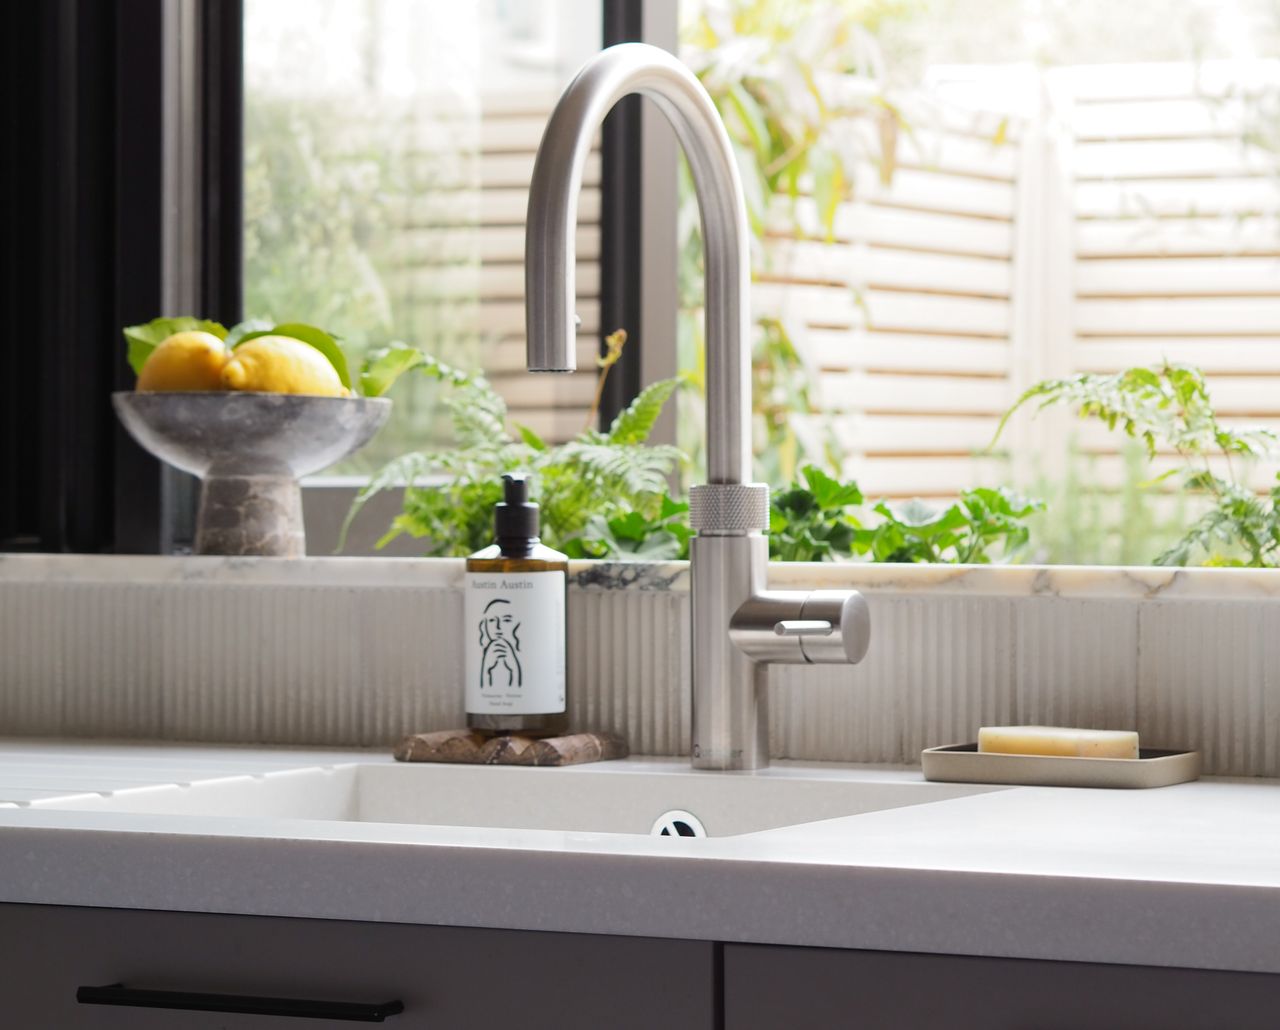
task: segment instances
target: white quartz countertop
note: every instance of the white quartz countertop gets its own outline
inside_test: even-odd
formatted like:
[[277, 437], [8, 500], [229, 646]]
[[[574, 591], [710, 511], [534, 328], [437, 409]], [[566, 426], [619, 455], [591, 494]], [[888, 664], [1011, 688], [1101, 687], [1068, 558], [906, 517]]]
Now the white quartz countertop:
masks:
[[[707, 839], [653, 838], [635, 834], [524, 830], [341, 820], [111, 811], [111, 798], [139, 788], [264, 779], [359, 764], [391, 764], [389, 755], [364, 751], [0, 740], [0, 901], [351, 919], [1280, 972], [1280, 783], [1262, 780], [1210, 780], [1147, 791], [1010, 788], [769, 830]], [[889, 785], [920, 783], [918, 769], [780, 764], [763, 774], [701, 774], [837, 780]], [[521, 771], [526, 776], [575, 776], [581, 771], [681, 771], [675, 760], [634, 759], [577, 769]]]

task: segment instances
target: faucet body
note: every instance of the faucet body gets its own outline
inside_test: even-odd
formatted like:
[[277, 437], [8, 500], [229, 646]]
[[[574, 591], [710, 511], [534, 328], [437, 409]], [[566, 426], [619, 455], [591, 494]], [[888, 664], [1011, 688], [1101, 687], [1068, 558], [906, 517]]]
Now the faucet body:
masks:
[[688, 160], [699, 204], [705, 255], [707, 481], [690, 492], [692, 604], [692, 765], [712, 769], [754, 769], [768, 765], [767, 664], [773, 662], [857, 662], [866, 651], [870, 626], [865, 601], [854, 591], [774, 592], [767, 591], [768, 486], [751, 482], [750, 287], [750, 251], [743, 190], [728, 135], [711, 98], [694, 75], [670, 53], [645, 44], [629, 43], [608, 48], [588, 62], [569, 86], [550, 117], [536, 159], [529, 195], [525, 260], [528, 367], [532, 371], [571, 371], [576, 367], [575, 242], [578, 197], [592, 138], [609, 110], [622, 97], [636, 92], [651, 98], [671, 122]]

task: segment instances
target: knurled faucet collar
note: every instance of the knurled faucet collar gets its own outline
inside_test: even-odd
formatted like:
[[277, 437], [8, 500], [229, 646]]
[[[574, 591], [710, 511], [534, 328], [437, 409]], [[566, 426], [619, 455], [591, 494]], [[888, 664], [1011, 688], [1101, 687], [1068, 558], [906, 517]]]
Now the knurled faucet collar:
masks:
[[692, 487], [689, 495], [691, 527], [701, 535], [739, 535], [754, 531], [767, 532], [769, 525], [769, 487], [761, 483], [735, 483], [731, 484], [703, 484]]

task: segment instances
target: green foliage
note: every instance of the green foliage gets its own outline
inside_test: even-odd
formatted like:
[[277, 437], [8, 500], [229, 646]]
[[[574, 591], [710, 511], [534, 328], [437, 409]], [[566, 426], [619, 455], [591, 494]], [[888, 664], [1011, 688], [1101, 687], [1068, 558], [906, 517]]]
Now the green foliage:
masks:
[[1028, 544], [1029, 531], [1024, 519], [1043, 507], [1042, 502], [1024, 497], [1006, 488], [974, 488], [963, 492], [958, 501], [940, 510], [916, 499], [895, 506], [881, 500], [873, 510], [883, 518], [879, 525], [856, 531], [854, 549], [878, 562], [988, 564], [997, 554], [1007, 562]]
[[1157, 565], [1183, 565], [1198, 561], [1209, 565], [1240, 564], [1252, 567], [1280, 566], [1280, 487], [1274, 488], [1265, 499], [1244, 486], [1240, 465], [1272, 456], [1277, 448], [1277, 435], [1266, 429], [1234, 429], [1221, 424], [1214, 410], [1203, 376], [1197, 368], [1166, 363], [1154, 368], [1137, 367], [1112, 375], [1085, 374], [1042, 382], [1028, 389], [1002, 419], [996, 437], [1018, 409], [1034, 403], [1037, 411], [1056, 405], [1068, 406], [1083, 418], [1093, 418], [1139, 442], [1150, 459], [1165, 451], [1178, 457], [1179, 465], [1147, 484], [1148, 488], [1173, 477], [1186, 493], [1201, 496], [1207, 508], [1179, 541], [1153, 558]]
[[429, 356], [419, 349], [401, 341], [393, 341], [387, 346], [371, 350], [367, 353], [362, 366], [359, 380], [361, 393], [365, 396], [375, 397], [384, 395], [402, 374], [415, 370], [435, 379], [460, 385], [470, 379], [466, 374]]
[[872, 517], [860, 518], [850, 510], [863, 503], [863, 496], [856, 483], [841, 483], [810, 464], [801, 471], [805, 480], [774, 496], [771, 512], [770, 556], [785, 561], [826, 561], [861, 555], [877, 562], [912, 563], [989, 563], [997, 558], [1008, 561], [1026, 546], [1030, 532], [1024, 520], [1044, 506], [1039, 501], [1027, 499], [1005, 488], [978, 488], [965, 491], [957, 502], [938, 510], [917, 499], [894, 505], [882, 500], [872, 508]]
[[607, 435], [611, 443], [617, 445], [631, 445], [645, 442], [669, 399], [679, 386], [680, 379], [668, 379], [655, 382], [644, 389], [627, 408], [616, 416]]
[[1098, 455], [1084, 453], [1071, 439], [1064, 462], [1052, 475], [1042, 470], [1030, 487], [1032, 494], [1045, 500], [1045, 509], [1028, 519], [1035, 546], [1025, 559], [1040, 564], [1142, 565], [1181, 538], [1191, 517], [1190, 509], [1198, 509], [1195, 499], [1182, 494], [1160, 495], [1147, 487], [1153, 475], [1143, 444], [1127, 438], [1121, 442], [1120, 455], [1123, 469], [1117, 493], [1099, 490], [1100, 474]]
[[534, 474], [535, 498], [542, 507], [542, 539], [551, 546], [579, 556], [667, 555], [684, 551], [689, 533], [678, 522], [685, 508], [667, 498], [668, 478], [683, 459], [676, 447], [648, 445], [651, 428], [678, 384], [670, 380], [651, 385], [617, 418], [607, 432], [587, 430], [560, 446], [549, 446], [529, 430], [521, 428], [515, 437], [507, 430], [505, 402], [482, 377], [443, 376], [452, 388], [444, 399], [452, 425], [452, 448], [405, 455], [388, 464], [361, 490], [349, 511], [343, 533], [367, 501], [382, 489], [404, 487], [403, 509], [379, 545], [405, 533], [428, 542], [430, 555], [466, 556], [491, 542], [493, 506], [501, 497], [501, 474], [524, 469]]
[[125, 327], [122, 331], [127, 347], [127, 359], [135, 374], [141, 374], [142, 367], [150, 355], [163, 340], [178, 332], [195, 330], [208, 332], [224, 340], [228, 338], [228, 330], [219, 323], [190, 316], [159, 317], [143, 324]]
[[803, 485], [797, 483], [774, 496], [771, 501], [769, 546], [771, 558], [784, 561], [829, 561], [851, 555], [855, 534], [860, 525], [848, 512], [849, 508], [862, 503], [864, 498], [856, 483], [842, 484], [814, 465], [802, 468]]
[[629, 560], [656, 561], [688, 559], [689, 542], [694, 534], [688, 523], [689, 504], [664, 496], [657, 514], [651, 517], [635, 510], [609, 519], [595, 515], [589, 520], [580, 538], [569, 542], [567, 552], [571, 558], [624, 558]]

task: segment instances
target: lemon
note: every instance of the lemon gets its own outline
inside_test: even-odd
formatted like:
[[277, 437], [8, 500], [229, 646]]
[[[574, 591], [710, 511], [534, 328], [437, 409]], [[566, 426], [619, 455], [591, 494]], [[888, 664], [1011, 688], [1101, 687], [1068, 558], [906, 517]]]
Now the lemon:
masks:
[[269, 335], [252, 339], [236, 347], [221, 373], [221, 383], [230, 390], [328, 396], [346, 396], [349, 392], [342, 384], [334, 367], [324, 355], [308, 344], [290, 337]]
[[147, 358], [139, 375], [137, 385], [138, 391], [213, 391], [223, 389], [221, 375], [229, 354], [222, 340], [208, 332], [191, 330], [176, 333], [163, 340]]

